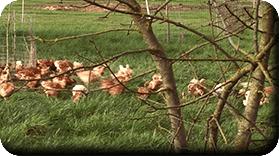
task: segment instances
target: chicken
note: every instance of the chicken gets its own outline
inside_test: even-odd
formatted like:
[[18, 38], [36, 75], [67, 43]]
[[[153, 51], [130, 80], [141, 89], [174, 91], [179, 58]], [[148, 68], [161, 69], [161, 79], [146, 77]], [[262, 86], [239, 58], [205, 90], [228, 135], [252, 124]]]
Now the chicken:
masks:
[[246, 106], [247, 106], [249, 94], [250, 94], [250, 91], [246, 91], [244, 95], [245, 95], [245, 100], [243, 100], [243, 105]]
[[16, 61], [15, 70], [16, 71], [22, 70], [24, 68], [22, 62], [20, 61]]
[[[143, 87], [139, 87], [137, 91], [137, 92], [142, 93], [151, 93], [151, 91]], [[137, 94], [137, 97], [147, 97], [147, 98], [151, 95], [149, 94]]]
[[73, 69], [73, 65], [70, 61], [66, 60], [58, 60], [54, 62], [54, 66], [55, 66], [58, 73], [62, 73], [67, 71]]
[[5, 64], [7, 65], [3, 68], [5, 69], [1, 69], [0, 76], [0, 83], [6, 82], [10, 81], [10, 65], [9, 64]]
[[57, 98], [59, 94], [60, 93], [56, 90], [45, 90], [45, 93], [47, 96], [48, 97], [52, 96], [53, 97]]
[[41, 70], [36, 68], [32, 68], [34, 67], [30, 68], [24, 68], [20, 70], [18, 70], [15, 74], [16, 77], [20, 79], [24, 79], [25, 78], [26, 80], [26, 77], [35, 77], [33, 76], [39, 77], [36, 75], [41, 75]]
[[198, 80], [194, 78], [190, 81], [190, 82], [188, 86], [188, 93], [190, 93], [190, 95], [203, 95], [204, 93], [204, 89], [201, 85], [200, 87], [200, 84], [204, 85], [205, 81], [205, 79]]
[[247, 90], [243, 89], [240, 89], [238, 93], [239, 94], [245, 94]]
[[[160, 74], [155, 74], [152, 76], [152, 80], [150, 81], [145, 82], [144, 86], [148, 87], [147, 88], [141, 87], [138, 88], [138, 92], [141, 93], [151, 93], [151, 91], [157, 91], [161, 89], [162, 89], [162, 82], [163, 82], [162, 78]], [[147, 98], [151, 95], [149, 94], [137, 94], [138, 97], [147, 97]]]
[[[38, 80], [33, 80], [35, 81], [30, 81], [25, 85], [30, 88], [37, 87], [39, 83], [38, 84]], [[36, 75], [33, 77], [28, 77], [24, 78], [23, 76], [23, 79], [41, 79], [41, 75]]]
[[0, 94], [5, 100], [6, 96], [7, 96], [14, 91], [15, 88], [13, 83], [9, 82], [4, 82], [0, 84]]
[[153, 91], [155, 91], [159, 90], [162, 86], [162, 81], [156, 81], [158, 80], [154, 81], [149, 81], [144, 84], [144, 86], [145, 86], [149, 87], [147, 88]]
[[[79, 62], [76, 62], [76, 60], [73, 64], [73, 69], [81, 67], [83, 67], [83, 64]], [[84, 70], [86, 69], [83, 68], [75, 70], [77, 72], [82, 71], [86, 71]]]
[[[39, 79], [43, 78], [41, 76], [41, 70], [37, 68], [33, 67], [29, 68], [27, 68], [23, 66], [22, 65], [20, 61], [17, 61], [16, 64], [16, 71], [15, 76], [20, 79], [25, 79], [29, 80], [34, 79]], [[28, 87], [36, 87], [38, 85], [38, 81], [30, 81], [25, 85]]]
[[[223, 89], [224, 91], [224, 85], [223, 87], [224, 83], [220, 83], [218, 84], [213, 88], [218, 90], [216, 90], [216, 92], [221, 93], [222, 93]], [[217, 89], [217, 88], [218, 88], [219, 89]]]
[[124, 77], [120, 76], [119, 75], [118, 80], [124, 82], [122, 84], [118, 84], [120, 83], [115, 79], [109, 79], [101, 81], [100, 80], [100, 85], [104, 92], [108, 92], [113, 95], [121, 94], [123, 91], [125, 87], [125, 85], [124, 87], [125, 83], [124, 81], [128, 80], [127, 79], [127, 77]]
[[66, 85], [70, 85], [76, 83], [76, 80], [67, 75], [65, 76], [66, 78]]
[[[129, 65], [127, 64], [125, 69], [121, 64], [119, 67], [120, 68], [118, 72], [119, 73], [113, 74], [116, 76], [115, 78], [112, 74], [112, 78], [111, 79], [107, 79], [100, 82], [100, 85], [104, 92], [108, 92], [113, 95], [121, 94], [125, 88], [126, 82], [130, 77], [131, 79], [131, 75], [133, 72], [133, 70], [129, 68]], [[119, 80], [122, 84], [121, 84], [117, 81]]]
[[149, 87], [147, 88], [153, 91], [158, 91], [161, 87], [162, 89], [162, 82], [163, 82], [161, 78], [161, 75], [159, 74], [154, 74], [152, 77], [152, 81], [149, 81], [145, 82], [144, 86], [145, 86]]
[[[21, 61], [16, 61], [15, 71], [16, 70], [15, 76], [20, 79], [29, 79], [27, 80], [34, 79], [40, 79], [41, 77], [41, 69], [33, 67], [29, 68], [27, 68], [23, 66]], [[36, 84], [37, 81], [30, 81], [31, 83]], [[32, 85], [29, 87], [33, 87], [36, 85]], [[27, 86], [29, 86], [28, 83]]]
[[86, 84], [87, 84], [95, 80], [103, 75], [104, 67], [101, 67], [95, 70], [94, 68], [92, 71], [82, 71], [76, 72], [77, 76]]
[[272, 87], [273, 86], [269, 86], [264, 88], [264, 92], [267, 97], [269, 97], [273, 94], [275, 93], [275, 92]]
[[49, 81], [43, 81], [41, 82], [41, 86], [46, 89], [45, 94], [49, 97], [50, 95], [56, 97], [58, 97], [59, 92], [58, 91], [58, 90], [63, 89], [66, 87], [67, 83], [67, 78], [63, 76], [61, 77], [57, 77], [52, 80], [53, 81], [47, 80]]
[[112, 81], [114, 80], [109, 79], [105, 79], [107, 80], [103, 80], [99, 82], [100, 86], [103, 90], [105, 92], [109, 92], [109, 89], [111, 88], [108, 88], [112, 86], [116, 84]]
[[[93, 70], [88, 71], [83, 68], [76, 70], [76, 73], [77, 75], [81, 80], [82, 81], [86, 84], [87, 84], [97, 79], [103, 75], [104, 73], [105, 67], [103, 66], [96, 66], [98, 67], [94, 67]], [[76, 62], [74, 62], [74, 69], [79, 67], [83, 67], [84, 66], [80, 63]]]
[[[76, 80], [71, 78], [69, 75], [61, 75], [61, 76], [53, 78], [52, 82], [59, 83], [64, 86], [64, 88], [68, 85], [70, 85], [77, 82], [76, 81]], [[52, 76], [55, 76], [55, 74], [52, 74]], [[64, 83], [65, 81], [65, 85]]]
[[[129, 77], [129, 79], [131, 75], [134, 71], [131, 69], [130, 69], [128, 64], [126, 64], [126, 68], [125, 68], [121, 65], [118, 67], [120, 68], [118, 72], [118, 73], [115, 74], [116, 77], [122, 76], [125, 77]], [[114, 77], [113, 74], [112, 77]]]
[[[52, 74], [49, 76], [54, 77], [52, 80], [42, 81], [41, 84], [44, 88], [49, 89], [55, 89], [53, 90], [57, 89], [60, 90], [58, 89], [63, 89], [67, 87], [65, 86], [72, 84], [70, 76], [66, 75], [61, 75], [57, 77], [56, 76], [55, 78], [56, 74]], [[73, 81], [75, 82], [74, 78]]]
[[44, 66], [48, 67], [52, 70], [56, 70], [56, 68], [54, 64], [54, 60], [52, 59], [48, 60], [44, 59], [40, 59], [35, 62], [37, 62], [37, 66]]
[[99, 77], [100, 77], [104, 74], [105, 68], [104, 66], [98, 66], [93, 68], [93, 72]]
[[51, 68], [48, 66], [43, 64], [39, 66], [37, 66], [37, 69], [41, 70], [40, 71], [40, 73], [42, 77], [46, 77], [50, 75], [51, 73]]
[[186, 94], [183, 90], [181, 93], [181, 95], [182, 99], [186, 99]]
[[75, 85], [72, 90], [74, 90], [72, 92], [74, 97], [73, 102], [76, 102], [77, 101], [88, 92], [87, 88], [85, 86], [81, 85]]
[[162, 78], [160, 74], [154, 74], [152, 77], [153, 82], [155, 80], [163, 81], [162, 80]]

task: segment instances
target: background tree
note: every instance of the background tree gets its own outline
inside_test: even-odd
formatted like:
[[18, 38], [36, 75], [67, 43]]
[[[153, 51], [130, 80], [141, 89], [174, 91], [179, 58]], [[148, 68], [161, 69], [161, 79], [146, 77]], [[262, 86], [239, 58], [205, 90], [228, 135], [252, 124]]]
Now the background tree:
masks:
[[[273, 42], [274, 37], [273, 32], [275, 24], [274, 17], [276, 12], [272, 5], [266, 2], [262, 2], [260, 5], [260, 1], [256, 1], [256, 9], [259, 10], [259, 4], [261, 7], [261, 16], [262, 16], [260, 29], [265, 32], [261, 36], [260, 45], [258, 46], [257, 36], [258, 32], [255, 32], [254, 40], [255, 44], [254, 52], [257, 60], [259, 61], [257, 66], [253, 73], [252, 83], [251, 87], [251, 91], [248, 99], [248, 103], [245, 110], [243, 114], [249, 120], [243, 119], [239, 125], [238, 132], [234, 145], [234, 148], [238, 150], [242, 150], [243, 148], [247, 148], [251, 142], [251, 138], [253, 131], [254, 125], [256, 121], [260, 102], [263, 97], [262, 91], [263, 89], [265, 78], [265, 73], [268, 79], [270, 78], [267, 72], [269, 54], [271, 49], [267, 48], [268, 44], [274, 44]], [[255, 30], [257, 30], [257, 24], [255, 24]], [[254, 19], [257, 20], [258, 16]]]
[[[231, 38], [229, 38], [230, 43], [235, 49], [244, 55], [251, 57], [249, 59], [259, 60], [260, 62], [257, 61], [239, 70], [230, 80], [231, 84], [226, 85], [216, 108], [213, 119], [211, 122], [210, 145], [212, 149], [216, 148], [218, 134], [218, 128], [216, 122], [220, 120], [220, 117], [224, 107], [227, 102], [227, 98], [232, 88], [243, 76], [252, 71], [253, 71], [253, 76], [251, 84], [252, 84], [247, 106], [243, 115], [246, 117], [243, 120], [239, 125], [238, 133], [235, 142], [235, 148], [246, 148], [249, 146], [252, 134], [251, 128], [255, 128], [255, 123], [257, 116], [259, 105], [262, 99], [264, 82], [265, 78], [267, 78], [272, 86], [274, 90], [276, 90], [267, 71], [269, 53], [271, 48], [274, 44], [274, 38], [273, 29], [275, 25], [274, 19], [274, 15], [275, 9], [269, 4], [263, 1], [261, 7], [263, 17], [261, 21], [261, 26], [259, 30], [258, 25], [259, 27], [259, 9], [260, 1], [257, 0], [254, 20], [252, 24], [254, 27], [250, 27], [247, 23], [240, 19], [240, 17], [235, 14], [226, 6], [222, 11], [221, 20], [225, 29], [229, 32], [231, 31], [233, 32], [237, 31], [239, 27], [232, 29], [228, 26], [238, 23], [242, 23], [254, 31], [254, 56], [244, 51], [239, 49]], [[258, 45], [258, 35], [260, 29], [262, 34], [261, 33], [262, 39], [261, 37], [260, 45]], [[237, 20], [232, 20], [228, 22], [225, 22], [224, 18], [228, 19], [233, 17]], [[216, 12], [221, 12], [219, 6]], [[217, 6], [215, 1], [215, 6]], [[261, 129], [256, 129], [259, 131]], [[266, 139], [265, 135], [263, 135]]]

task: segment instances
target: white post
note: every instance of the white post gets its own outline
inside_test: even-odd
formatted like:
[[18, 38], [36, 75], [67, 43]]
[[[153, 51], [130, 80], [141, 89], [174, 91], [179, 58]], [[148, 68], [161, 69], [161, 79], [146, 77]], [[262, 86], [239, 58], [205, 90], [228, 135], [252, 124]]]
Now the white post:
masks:
[[24, 22], [24, 0], [22, 0], [22, 20], [20, 21]]
[[[146, 4], [147, 14], [150, 15], [150, 13], [148, 5], [148, 0], [146, 0]], [[146, 18], [149, 19], [150, 19], [150, 17]]]

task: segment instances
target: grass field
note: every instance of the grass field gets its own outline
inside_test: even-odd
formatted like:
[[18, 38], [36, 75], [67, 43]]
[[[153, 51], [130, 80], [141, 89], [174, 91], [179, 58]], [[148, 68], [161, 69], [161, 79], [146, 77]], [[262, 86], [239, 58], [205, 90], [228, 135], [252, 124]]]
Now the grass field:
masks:
[[[127, 91], [120, 95], [113, 96], [102, 92], [94, 92], [74, 104], [70, 91], [61, 92], [59, 98], [48, 98], [44, 95], [42, 90], [23, 89], [11, 96], [8, 100], [0, 99], [0, 132], [1, 142], [7, 150], [14, 154], [31, 154], [46, 153], [51, 154], [116, 153], [138, 153], [142, 154], [151, 153], [170, 153], [174, 151], [169, 149], [169, 144], [167, 140], [171, 140], [169, 134], [170, 128], [169, 117], [165, 115], [166, 111], [162, 110], [152, 113], [145, 112], [152, 109], [136, 98], [136, 95]], [[35, 14], [33, 27], [35, 36], [47, 39], [52, 39], [78, 35], [118, 28], [128, 28], [118, 23], [128, 24], [132, 21], [129, 16], [118, 14], [112, 14], [106, 19], [99, 19], [98, 16], [103, 16], [107, 13], [72, 11], [54, 11], [35, 9], [30, 7], [45, 5], [46, 1], [34, 0], [28, 0], [26, 4], [25, 14]], [[48, 59], [78, 61], [86, 65], [93, 65], [77, 54], [96, 62], [102, 61], [89, 41], [90, 37], [58, 42], [54, 45], [36, 41], [37, 59]], [[183, 108], [183, 117], [187, 134], [190, 126], [202, 105], [206, 104], [192, 131], [187, 148], [189, 152], [198, 153], [203, 153], [206, 129], [206, 120], [214, 111], [218, 99], [212, 98], [207, 103], [199, 102]], [[92, 37], [104, 57], [108, 58], [125, 51], [144, 49], [147, 48], [138, 32], [132, 32], [127, 36], [127, 32], [113, 32]], [[181, 33], [181, 29], [171, 25], [171, 40], [167, 44], [166, 35], [166, 25], [158, 22], [153, 25], [154, 31], [169, 57], [173, 58], [206, 41], [191, 33], [186, 31], [183, 41], [178, 40]], [[257, 120], [258, 126], [262, 128], [268, 137], [272, 138], [277, 137], [277, 120], [278, 113], [274, 106], [276, 102], [275, 97], [270, 97], [270, 103], [260, 107]], [[207, 25], [209, 17], [208, 10], [185, 12], [170, 12], [170, 19], [180, 22], [210, 36], [210, 27], [199, 28], [203, 25]], [[109, 64], [116, 73], [119, 65], [129, 64], [134, 71], [134, 76], [156, 67], [149, 53], [142, 53], [131, 55], [126, 55]], [[226, 109], [222, 115], [220, 123], [228, 143], [228, 148], [220, 135], [218, 145], [218, 152], [224, 153], [229, 151], [237, 133], [237, 122]], [[210, 86], [214, 85], [221, 75], [216, 62], [192, 62], [199, 77], [207, 79], [206, 84]], [[173, 66], [178, 92], [187, 91], [187, 86], [190, 80], [195, 77], [191, 68], [187, 62], [176, 62]], [[204, 58], [215, 55], [211, 44], [198, 49], [191, 53], [189, 57]], [[152, 78], [152, 73], [131, 81], [126, 86], [134, 91]], [[245, 32], [241, 35], [246, 38], [241, 43], [240, 47], [250, 52], [253, 50], [252, 32]], [[270, 147], [269, 142], [253, 142], [249, 148], [251, 154], [264, 151]], [[237, 98], [233, 96], [227, 99], [243, 113], [244, 107], [242, 103], [243, 97]], [[224, 40], [219, 43], [228, 53], [233, 54], [234, 52], [228, 41]], [[202, 1], [174, 1], [175, 4], [200, 5]], [[150, 99], [158, 102], [157, 106], [164, 102], [162, 95], [152, 95]], [[21, 1], [14, 2], [12, 7], [18, 14], [21, 10]], [[254, 130], [253, 140], [264, 139], [258, 132]], [[277, 61], [275, 53], [271, 53], [270, 65]], [[231, 65], [229, 71], [226, 75], [227, 79], [235, 73]], [[90, 84], [90, 89], [95, 89], [99, 87], [97, 82]], [[4, 9], [0, 18], [6, 18], [8, 9]], [[49, 0], [46, 4], [58, 4], [58, 0]], [[110, 72], [106, 71], [104, 77], [110, 77]], [[187, 102], [196, 98], [187, 96]], [[222, 66], [226, 67], [228, 63], [221, 62]], [[75, 3], [75, 1], [67, 1], [66, 4]], [[19, 87], [21, 82], [15, 82]], [[82, 84], [77, 78], [77, 83]]]

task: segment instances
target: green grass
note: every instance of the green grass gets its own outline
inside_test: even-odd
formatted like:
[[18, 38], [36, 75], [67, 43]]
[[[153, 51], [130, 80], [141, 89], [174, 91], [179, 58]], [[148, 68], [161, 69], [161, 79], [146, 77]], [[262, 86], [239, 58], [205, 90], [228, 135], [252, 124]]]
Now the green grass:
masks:
[[[167, 153], [169, 148], [166, 138], [171, 140], [166, 130], [171, 131], [168, 115], [159, 115], [167, 113], [164, 109], [153, 113], [146, 113], [147, 110], [152, 111], [149, 107], [135, 98], [136, 95], [127, 91], [121, 95], [113, 96], [96, 91], [74, 104], [71, 92], [65, 91], [56, 99], [46, 97], [43, 92], [24, 89], [12, 95], [7, 101], [0, 99], [0, 133], [1, 141], [5, 148], [14, 154], [31, 154], [44, 153], [55, 154], [112, 153]], [[129, 26], [122, 26], [118, 23], [130, 24], [130, 18], [124, 15], [113, 14], [107, 19], [97, 19], [106, 13], [92, 13], [72, 11], [50, 11], [34, 9], [26, 9], [26, 14], [35, 14], [33, 28], [36, 36], [47, 39], [51, 39], [84, 34], [117, 28], [125, 28]], [[63, 59], [82, 62], [86, 65], [93, 64], [76, 55], [78, 54], [96, 62], [102, 61], [89, 41], [90, 37], [76, 39], [58, 42], [53, 45], [36, 40], [37, 55], [38, 59]], [[147, 48], [137, 32], [132, 32], [127, 36], [127, 32], [114, 32], [92, 37], [104, 57], [108, 58], [121, 52]], [[182, 53], [206, 41], [185, 30], [185, 37], [182, 41], [178, 41], [181, 31], [179, 27], [171, 26], [171, 41], [166, 44], [166, 25], [158, 22], [153, 25], [154, 32], [164, 48], [167, 55], [173, 59]], [[206, 119], [214, 112], [217, 100], [210, 99], [199, 117], [193, 130], [187, 148], [190, 152], [197, 153], [203, 152], [204, 137], [206, 132]], [[118, 70], [118, 66], [128, 64], [135, 71], [134, 76], [148, 70], [156, 67], [148, 53], [142, 53], [133, 55], [127, 55], [109, 63], [114, 72]], [[189, 12], [170, 12], [170, 19], [178, 21], [210, 36], [210, 28], [199, 28], [208, 23], [208, 10]], [[276, 103], [276, 99], [272, 97], [269, 104], [262, 106], [259, 110], [257, 122], [270, 138], [276, 136], [277, 129], [262, 123], [279, 124], [274, 119], [278, 112], [271, 106]], [[192, 62], [200, 78], [206, 78], [208, 86], [213, 86], [221, 75], [216, 62]], [[190, 80], [195, 77], [187, 62], [176, 62], [173, 66], [178, 92], [187, 91], [187, 86]], [[222, 115], [220, 122], [229, 144], [227, 149], [230, 149], [237, 133], [237, 123], [231, 114], [226, 109]], [[203, 102], [203, 101], [182, 108], [185, 129], [187, 133]], [[195, 58], [207, 58], [208, 55], [215, 56], [212, 44], [193, 51], [189, 56]], [[153, 77], [151, 73], [128, 83], [126, 87], [135, 90]], [[253, 46], [251, 32], [245, 32], [241, 35], [246, 38], [240, 46], [247, 51], [253, 51]], [[242, 113], [245, 108], [242, 104], [243, 97], [239, 98], [231, 97], [229, 99]], [[221, 136], [219, 134], [218, 152], [222, 153], [228, 152]], [[225, 40], [218, 43], [230, 54], [234, 53], [228, 42]], [[47, 2], [31, 0], [26, 3], [26, 7], [42, 5]], [[254, 148], [264, 145], [266, 142], [256, 142], [250, 145], [249, 150], [257, 152]], [[13, 8], [19, 14], [21, 1], [13, 2]], [[152, 100], [164, 103], [161, 95], [152, 95]], [[253, 139], [262, 139], [259, 133], [254, 131]], [[228, 78], [235, 73], [231, 64], [230, 71], [226, 76]], [[196, 5], [201, 2], [183, 1], [183, 5], [190, 3]], [[98, 88], [97, 82], [91, 84], [90, 89]], [[52, 0], [46, 3], [57, 3], [57, 0]], [[110, 73], [106, 70], [105, 77], [109, 77]], [[6, 9], [0, 18], [5, 18]], [[187, 97], [188, 102], [196, 97]], [[276, 59], [271, 59], [271, 63], [275, 63]], [[221, 63], [225, 67], [229, 63]], [[224, 57], [219, 51], [219, 57]], [[182, 3], [182, 1], [175, 1], [175, 3]], [[145, 118], [138, 121], [137, 118]], [[16, 82], [17, 86], [21, 83]], [[154, 104], [159, 107], [163, 106]]]

